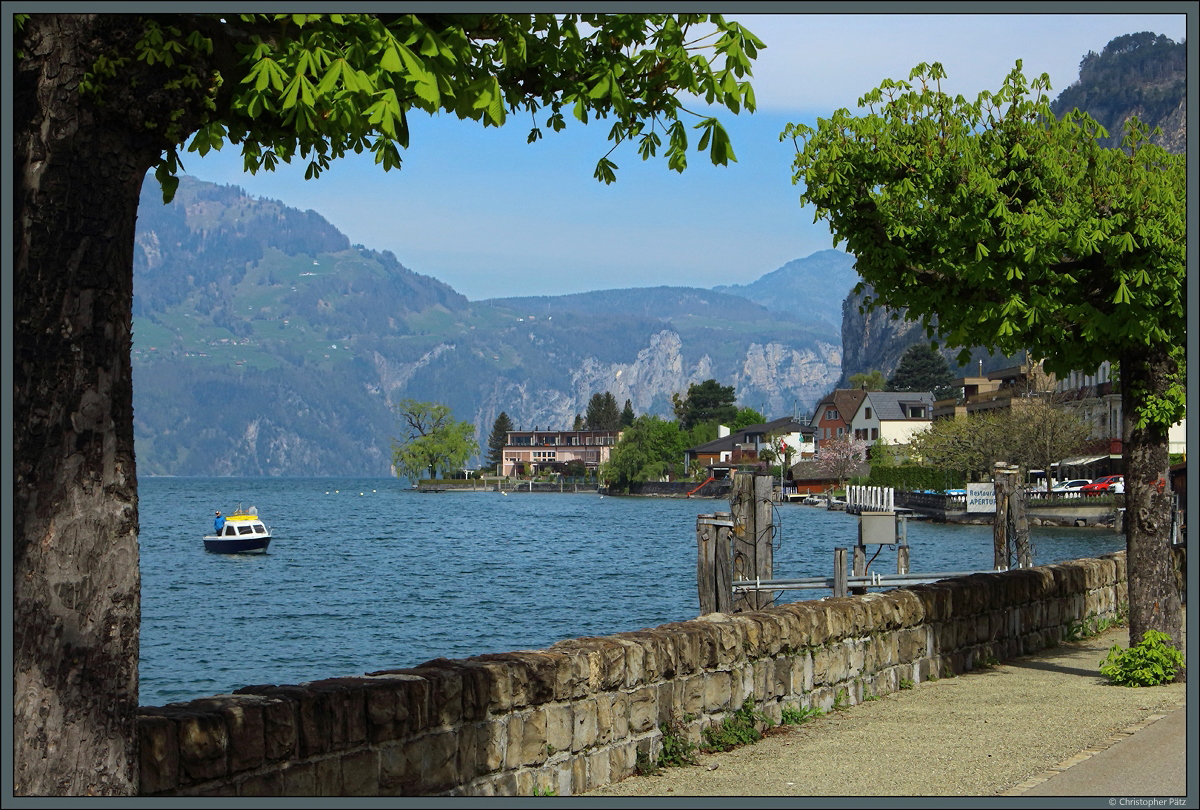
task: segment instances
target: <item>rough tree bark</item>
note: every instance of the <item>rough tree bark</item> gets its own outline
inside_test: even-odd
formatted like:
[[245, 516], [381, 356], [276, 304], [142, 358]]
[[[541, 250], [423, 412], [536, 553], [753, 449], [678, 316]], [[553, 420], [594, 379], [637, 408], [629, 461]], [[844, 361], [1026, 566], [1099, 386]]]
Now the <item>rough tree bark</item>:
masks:
[[[1142, 354], [1126, 354], [1120, 363], [1123, 427], [1123, 457], [1125, 472], [1125, 521], [1129, 586], [1129, 630], [1131, 645], [1139, 642], [1147, 629], [1160, 629], [1170, 635], [1177, 649], [1183, 650], [1181, 601], [1174, 571], [1174, 559], [1170, 546], [1172, 495], [1169, 479], [1169, 457], [1166, 429], [1150, 426], [1138, 428], [1136, 416], [1148, 396], [1162, 395], [1174, 370], [1174, 363], [1165, 348], [1159, 347]], [[1186, 671], [1182, 669], [1176, 680], [1186, 680]]]
[[136, 724], [140, 597], [130, 351], [131, 347], [132, 261], [137, 203], [142, 179], [166, 146], [160, 121], [192, 101], [176, 90], [166, 90], [153, 69], [134, 63], [118, 78], [101, 106], [81, 96], [77, 85], [101, 53], [128, 54], [141, 31], [137, 17], [112, 15], [33, 15], [24, 26], [14, 81], [14, 640], [14, 791], [19, 795], [132, 795], [138, 788]]

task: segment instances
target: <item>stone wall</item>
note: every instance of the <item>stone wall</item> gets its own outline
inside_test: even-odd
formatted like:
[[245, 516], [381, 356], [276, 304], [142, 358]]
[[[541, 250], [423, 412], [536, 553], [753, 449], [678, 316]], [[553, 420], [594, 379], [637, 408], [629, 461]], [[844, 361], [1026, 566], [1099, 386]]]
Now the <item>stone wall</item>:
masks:
[[564, 641], [543, 650], [495, 654], [460, 660], [435, 659], [419, 667], [287, 686], [252, 686], [224, 695], [159, 708], [143, 707], [138, 717], [142, 795], [488, 795], [577, 794], [634, 773], [640, 756], [656, 760], [662, 740], [662, 724], [681, 729], [697, 743], [704, 725], [720, 721], [750, 698], [777, 723], [785, 706], [830, 708], [843, 690], [850, 704], [897, 690], [903, 678], [916, 682], [971, 670], [992, 659], [1005, 660], [1057, 643], [1072, 624], [1089, 616], [1112, 617], [1126, 600], [1125, 554], [971, 577], [864, 596], [791, 603], [756, 612], [707, 616], [639, 632]]

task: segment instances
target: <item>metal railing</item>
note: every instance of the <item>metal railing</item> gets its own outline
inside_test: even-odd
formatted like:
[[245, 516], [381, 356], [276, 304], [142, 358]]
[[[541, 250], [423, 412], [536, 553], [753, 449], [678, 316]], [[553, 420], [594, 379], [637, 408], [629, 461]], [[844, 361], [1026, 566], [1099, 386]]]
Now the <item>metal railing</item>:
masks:
[[[964, 577], [982, 573], [996, 573], [990, 570], [930, 573], [886, 574], [873, 573], [865, 576], [849, 576], [845, 578], [845, 585], [850, 588], [882, 588], [889, 589], [911, 585], [928, 584], [947, 579]], [[734, 592], [802, 590], [808, 589], [823, 590], [836, 590], [835, 576], [786, 579], [760, 580], [737, 580], [732, 583]]]

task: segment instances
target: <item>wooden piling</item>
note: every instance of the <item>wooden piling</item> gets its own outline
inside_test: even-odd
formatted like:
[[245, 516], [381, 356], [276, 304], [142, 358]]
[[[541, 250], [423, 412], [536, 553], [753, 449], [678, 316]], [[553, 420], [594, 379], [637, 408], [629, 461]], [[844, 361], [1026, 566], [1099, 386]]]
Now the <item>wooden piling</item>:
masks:
[[834, 552], [834, 576], [833, 597], [843, 597], [847, 596], [847, 576], [846, 557], [847, 549], [844, 547], [835, 547]]
[[732, 569], [731, 548], [732, 522], [730, 513], [717, 512], [715, 516], [719, 522], [716, 528], [714, 556], [714, 567], [716, 611], [727, 614], [732, 612]]
[[716, 612], [729, 613], [732, 609], [732, 577], [730, 553], [730, 535], [732, 522], [729, 513], [717, 513], [712, 515], [698, 515], [697, 520], [697, 584], [701, 615]]
[[993, 522], [993, 536], [994, 570], [1007, 570], [1009, 563], [1007, 520], [1008, 510], [1008, 484], [1007, 465], [1003, 462], [996, 462], [993, 475], [995, 502], [995, 514]]
[[1013, 482], [1009, 498], [1009, 508], [1010, 524], [1019, 567], [1024, 568], [1029, 568], [1033, 566], [1033, 559], [1028, 520], [1026, 510], [1026, 493], [1016, 483], [1016, 475], [1010, 475]]
[[[773, 490], [773, 478], [768, 475], [753, 475], [755, 531], [755, 577], [761, 580], [773, 580], [773, 550], [775, 527], [773, 522], [774, 508], [772, 500]], [[761, 609], [771, 606], [774, 602], [774, 593], [770, 591], [757, 591], [757, 608]]]
[[701, 514], [697, 516], [696, 528], [697, 548], [697, 584], [699, 600], [700, 616], [716, 611], [715, 569], [716, 527], [711, 524], [712, 515]]

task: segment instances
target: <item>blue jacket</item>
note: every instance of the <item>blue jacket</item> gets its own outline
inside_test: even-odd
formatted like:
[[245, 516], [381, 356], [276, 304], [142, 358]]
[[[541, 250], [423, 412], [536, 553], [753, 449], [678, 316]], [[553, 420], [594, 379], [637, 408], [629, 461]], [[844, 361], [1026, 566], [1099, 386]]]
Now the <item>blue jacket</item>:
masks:
[[226, 521], [225, 517], [218, 515], [214, 521], [214, 531], [219, 534], [223, 527]]

